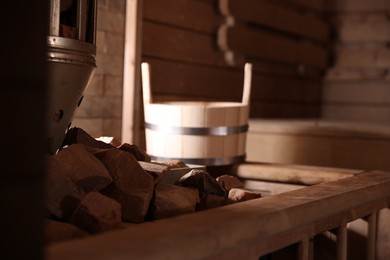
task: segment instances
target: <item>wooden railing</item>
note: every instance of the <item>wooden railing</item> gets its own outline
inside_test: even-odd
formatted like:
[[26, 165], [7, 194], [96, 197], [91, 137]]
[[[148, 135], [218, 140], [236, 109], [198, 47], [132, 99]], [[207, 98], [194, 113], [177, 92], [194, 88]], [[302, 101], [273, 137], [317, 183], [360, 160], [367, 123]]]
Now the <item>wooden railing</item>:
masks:
[[376, 259], [377, 215], [380, 210], [390, 206], [390, 173], [373, 171], [334, 181], [326, 182], [297, 190], [210, 210], [159, 221], [130, 226], [123, 230], [110, 232], [84, 239], [70, 241], [51, 245], [46, 248], [47, 259], [111, 259], [255, 259], [290, 245], [298, 245], [297, 259], [313, 259], [313, 242], [316, 235], [331, 230], [337, 237], [337, 259], [347, 259], [347, 223], [360, 218], [366, 218], [369, 224], [369, 230], [367, 240], [367, 254], [366, 259]]

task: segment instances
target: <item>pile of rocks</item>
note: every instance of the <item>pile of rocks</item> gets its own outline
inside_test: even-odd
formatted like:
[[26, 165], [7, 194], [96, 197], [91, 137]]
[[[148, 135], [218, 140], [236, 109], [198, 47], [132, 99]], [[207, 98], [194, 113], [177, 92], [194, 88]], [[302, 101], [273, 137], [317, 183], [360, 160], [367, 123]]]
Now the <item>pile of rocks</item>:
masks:
[[136, 146], [125, 143], [118, 146], [103, 142], [92, 137], [80, 128], [71, 128], [66, 135], [63, 148], [55, 155], [47, 155], [46, 162], [47, 166], [45, 204], [47, 214], [45, 234], [47, 243], [80, 237], [125, 227], [124, 223], [141, 223], [145, 221], [165, 218], [226, 205], [237, 202], [261, 197], [261, 195], [244, 189], [241, 181], [236, 177], [229, 175], [223, 175], [215, 178], [203, 170], [193, 169], [179, 179], [177, 183], [168, 184], [160, 182], [169, 171], [176, 165], [171, 162], [151, 162], [149, 155]]

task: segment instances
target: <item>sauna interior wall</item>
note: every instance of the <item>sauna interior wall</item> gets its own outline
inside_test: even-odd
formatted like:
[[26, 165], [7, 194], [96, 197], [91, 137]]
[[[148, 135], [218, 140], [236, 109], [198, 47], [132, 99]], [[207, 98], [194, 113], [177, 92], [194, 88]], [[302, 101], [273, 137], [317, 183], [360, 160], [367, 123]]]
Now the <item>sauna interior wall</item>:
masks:
[[82, 103], [76, 113], [71, 126], [81, 127], [94, 137], [104, 136], [112, 136], [121, 140], [122, 113], [123, 77], [123, 64], [125, 29], [125, 12], [126, 0], [98, 0], [98, 5], [97, 28], [97, 41], [96, 45], [97, 49], [96, 62], [97, 67], [90, 83], [84, 94], [84, 98]]
[[[251, 111], [251, 118], [318, 118], [366, 122], [387, 123], [390, 116], [389, 87], [389, 56], [388, 43], [390, 38], [388, 13], [390, 9], [388, 0], [319, 0], [237, 1], [242, 8], [233, 8], [237, 27], [230, 31], [233, 36], [239, 33], [238, 41], [231, 41], [229, 52], [222, 50], [218, 44], [218, 29], [226, 23], [226, 18], [219, 10], [217, 0], [171, 0], [160, 3], [156, 0], [144, 0], [143, 5], [143, 33], [142, 60], [152, 64], [152, 86], [157, 100], [182, 99], [225, 100], [239, 100], [242, 86], [242, 66], [245, 61], [254, 62], [256, 72], [253, 83]], [[94, 136], [109, 135], [121, 139], [123, 63], [125, 0], [101, 0], [99, 4], [97, 42], [97, 69], [74, 120], [73, 125], [82, 127]], [[313, 28], [302, 26], [287, 19], [288, 15], [283, 16], [282, 22], [278, 21], [275, 10], [281, 10], [293, 17], [312, 19], [306, 25], [317, 24], [313, 31], [322, 32], [320, 38], [311, 32]], [[265, 13], [258, 16], [265, 19], [260, 21], [245, 13], [245, 5], [250, 5], [256, 14], [260, 12], [253, 6], [254, 1]], [[229, 53], [235, 57], [235, 65], [229, 65], [224, 56]], [[283, 41], [289, 46], [291, 42], [296, 43], [295, 52], [284, 48]], [[297, 26], [304, 31], [291, 31]], [[327, 30], [321, 22], [331, 25]], [[304, 51], [299, 53], [300, 42]], [[142, 93], [135, 93], [140, 100]]]
[[330, 0], [325, 2], [325, 14], [331, 30], [330, 45], [329, 53], [331, 57], [323, 79], [322, 110], [319, 118], [310, 120], [265, 120], [255, 119], [251, 121], [251, 128], [248, 135], [247, 150], [247, 160], [266, 162], [296, 164], [363, 169], [377, 169], [386, 170], [390, 169], [390, 163], [386, 156], [390, 150], [390, 54], [389, 50], [390, 34], [390, 0]]
[[332, 43], [332, 61], [324, 78], [322, 117], [332, 120], [355, 121], [364, 122], [371, 124], [388, 124], [390, 117], [390, 51], [389, 47], [390, 39], [390, 1], [384, 0], [333, 0], [328, 2], [327, 10], [330, 23], [334, 32], [334, 37]]
[[[328, 43], [329, 29], [323, 17], [323, 4], [321, 0], [311, 1], [298, 0], [282, 1], [262, 1], [172, 0], [163, 1], [153, 0], [144, 0], [143, 5], [142, 36], [142, 60], [151, 63], [151, 73], [152, 95], [155, 100], [186, 100], [241, 101], [243, 78], [243, 66], [246, 61], [254, 64], [250, 117], [275, 118], [305, 118], [320, 117], [321, 95], [321, 79], [328, 64]], [[228, 2], [235, 25], [228, 25], [226, 13], [222, 13], [218, 5], [222, 2]], [[224, 28], [224, 34], [218, 31]], [[140, 98], [143, 93], [138, 93]]]
[[[241, 100], [243, 77], [242, 69], [245, 61], [253, 62], [255, 70], [253, 81], [251, 105], [251, 117], [280, 118], [299, 118], [316, 117], [320, 116], [321, 94], [321, 79], [328, 61], [328, 31], [322, 15], [323, 5], [321, 0], [312, 1], [302, 0], [276, 1], [231, 1], [231, 9], [240, 11], [231, 15], [235, 16], [235, 26], [229, 27], [222, 38], [217, 35], [220, 27], [227, 26], [225, 15], [220, 12], [218, 0], [170, 0], [166, 1], [146, 0], [142, 2], [142, 33], [141, 60], [150, 62], [152, 67], [152, 87], [155, 100], [203, 100], [236, 101]], [[97, 68], [89, 86], [85, 93], [83, 102], [76, 114], [72, 124], [82, 128], [95, 137], [103, 135], [113, 136], [121, 140], [123, 84], [123, 65], [126, 0], [103, 0], [98, 2], [97, 45]], [[134, 141], [143, 146], [143, 118], [141, 114], [138, 130], [142, 139]], [[228, 45], [223, 48], [217, 42], [226, 38]], [[263, 9], [261, 16], [251, 14], [252, 9], [257, 13]], [[135, 98], [142, 99], [142, 93], [135, 93]], [[134, 111], [142, 111], [142, 105]], [[265, 17], [258, 21], [257, 17]], [[227, 60], [227, 56], [235, 58]]]

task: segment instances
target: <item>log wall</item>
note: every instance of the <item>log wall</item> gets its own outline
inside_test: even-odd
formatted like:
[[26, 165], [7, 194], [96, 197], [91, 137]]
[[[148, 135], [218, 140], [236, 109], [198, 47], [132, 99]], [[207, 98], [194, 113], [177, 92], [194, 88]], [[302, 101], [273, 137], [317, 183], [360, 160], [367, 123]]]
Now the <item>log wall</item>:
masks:
[[388, 44], [390, 40], [390, 21], [389, 17], [390, 5], [389, 1], [383, 0], [338, 0], [328, 2], [329, 18], [332, 27], [334, 38], [332, 54], [333, 60], [324, 80], [323, 105], [323, 117], [327, 119], [350, 120], [365, 122], [372, 122], [387, 123], [390, 117], [389, 89], [390, 85], [390, 52]]
[[[318, 117], [320, 112], [321, 94], [321, 78], [328, 63], [328, 45], [329, 27], [322, 17], [323, 5], [322, 1], [272, 1], [200, 0], [160, 1], [156, 0], [147, 0], [143, 2], [142, 39], [142, 61], [150, 62], [152, 93], [155, 101], [186, 100], [241, 101], [243, 81], [243, 66], [246, 61], [254, 64], [250, 110], [250, 117], [293, 118]], [[141, 121], [141, 133], [143, 124]]]
[[83, 101], [76, 113], [71, 126], [81, 127], [94, 137], [99, 137], [103, 135], [112, 136], [121, 139], [123, 80], [123, 66], [124, 44], [125, 22], [125, 12], [126, 0], [98, 0], [97, 32], [97, 46], [96, 63], [97, 67], [89, 85], [84, 94]]

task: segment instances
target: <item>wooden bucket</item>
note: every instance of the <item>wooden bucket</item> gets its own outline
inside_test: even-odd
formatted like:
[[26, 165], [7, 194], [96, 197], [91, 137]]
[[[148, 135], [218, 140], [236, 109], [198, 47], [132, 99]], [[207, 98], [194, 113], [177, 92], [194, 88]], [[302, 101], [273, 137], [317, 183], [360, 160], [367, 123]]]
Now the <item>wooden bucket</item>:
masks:
[[210, 166], [227, 165], [245, 161], [246, 139], [246, 135], [248, 127], [249, 104], [251, 84], [252, 68], [252, 64], [245, 64], [244, 73], [244, 82], [242, 102], [213, 102], [191, 101], [169, 102], [153, 103], [151, 94], [150, 81], [150, 69], [148, 63], [142, 63], [141, 67], [145, 118], [146, 148], [147, 153], [156, 161], [179, 160], [189, 164], [196, 164]]

